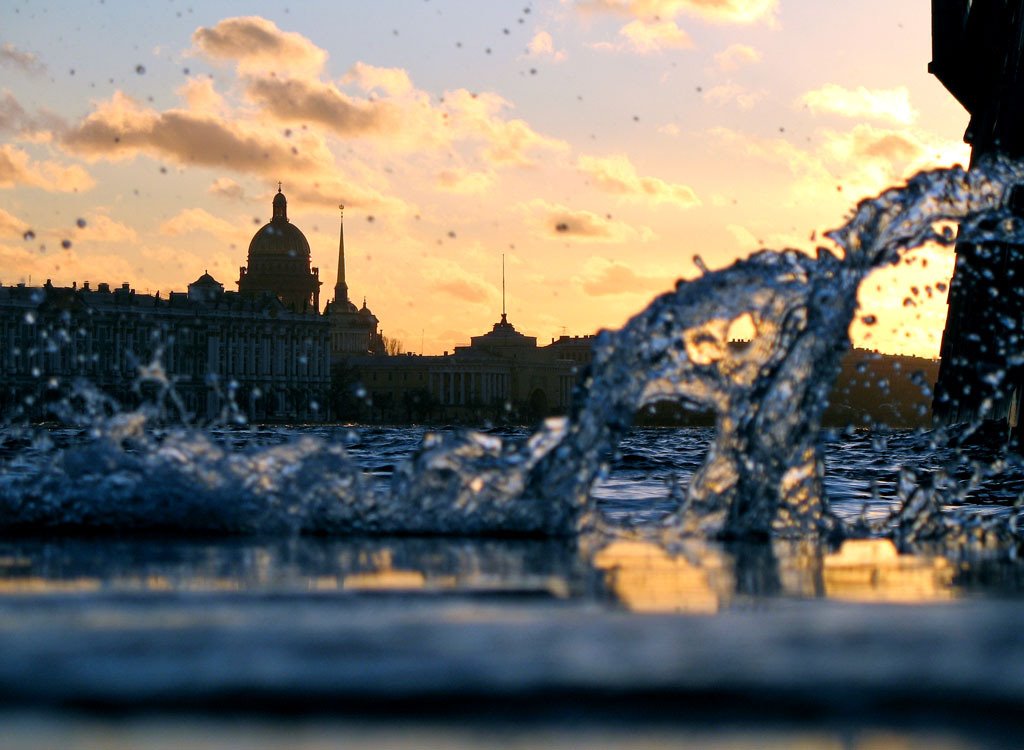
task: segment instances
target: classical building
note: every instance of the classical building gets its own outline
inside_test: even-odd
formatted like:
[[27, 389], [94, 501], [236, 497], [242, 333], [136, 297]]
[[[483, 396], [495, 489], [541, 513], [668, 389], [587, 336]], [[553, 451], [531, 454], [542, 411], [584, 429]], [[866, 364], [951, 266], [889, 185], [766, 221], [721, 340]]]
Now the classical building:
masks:
[[456, 346], [453, 352], [437, 356], [406, 355], [382, 357], [353, 357], [348, 360], [350, 384], [367, 395], [366, 405], [349, 402], [355, 413], [338, 416], [383, 421], [457, 421], [478, 422], [500, 420], [523, 421], [566, 412], [579, 373], [590, 361], [593, 336], [563, 336], [545, 346], [538, 346], [536, 337], [520, 334], [503, 313], [488, 333], [472, 337], [469, 346]]
[[108, 284], [59, 287], [0, 286], [0, 408], [5, 413], [25, 407], [30, 416], [45, 416], [55, 402], [74, 393], [79, 378], [123, 405], [132, 405], [163, 387], [143, 374], [146, 367], [158, 361], [172, 388], [162, 398], [173, 419], [182, 409], [190, 420], [208, 421], [225, 413], [232, 401], [250, 420], [301, 421], [326, 419], [330, 382], [328, 322], [314, 312], [292, 312], [274, 294], [246, 295], [228, 291], [206, 272], [183, 292], [172, 292], [168, 296], [139, 294], [126, 283], [112, 290]]
[[[231, 403], [251, 420], [301, 421], [327, 419], [330, 399], [331, 321], [319, 312], [319, 269], [311, 266], [310, 245], [301, 231], [287, 218], [287, 201], [280, 188], [273, 200], [273, 218], [251, 238], [247, 266], [241, 266], [237, 292], [229, 291], [207, 272], [188, 285], [188, 292], [172, 292], [166, 297], [137, 293], [127, 282], [114, 290], [107, 284], [62, 287], [0, 286], [0, 407], [27, 408], [35, 415], [45, 415], [45, 402], [66, 396], [74, 379], [81, 378], [126, 405], [139, 401], [147, 387], [139, 377], [149, 363], [158, 360], [174, 388], [167, 405], [201, 421], [218, 418]], [[369, 311], [357, 317], [365, 329]]]

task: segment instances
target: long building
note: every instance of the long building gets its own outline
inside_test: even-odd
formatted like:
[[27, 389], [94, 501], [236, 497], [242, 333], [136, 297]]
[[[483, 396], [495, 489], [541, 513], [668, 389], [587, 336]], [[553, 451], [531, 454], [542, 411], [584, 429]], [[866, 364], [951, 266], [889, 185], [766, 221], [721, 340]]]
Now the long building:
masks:
[[[405, 355], [384, 357], [348, 357], [336, 371], [341, 381], [335, 384], [342, 398], [337, 410], [342, 418], [390, 422], [451, 421], [482, 423], [489, 421], [530, 421], [567, 411], [578, 374], [590, 361], [593, 336], [563, 336], [545, 346], [538, 346], [536, 337], [525, 335], [516, 330], [504, 313], [486, 334], [472, 337], [470, 344], [436, 356]], [[360, 398], [346, 397], [353, 389]]]
[[329, 322], [319, 314], [293, 312], [272, 294], [247, 295], [225, 291], [220, 283], [205, 273], [184, 291], [165, 296], [136, 293], [127, 283], [113, 289], [107, 284], [61, 287], [0, 286], [0, 405], [5, 413], [20, 409], [30, 416], [45, 417], [61, 399], [76, 394], [76, 381], [85, 381], [123, 406], [132, 406], [164, 389], [157, 379], [161, 369], [172, 389], [161, 396], [169, 418], [208, 421], [222, 416], [229, 419], [231, 402], [251, 421], [300, 421], [326, 419], [330, 384]]

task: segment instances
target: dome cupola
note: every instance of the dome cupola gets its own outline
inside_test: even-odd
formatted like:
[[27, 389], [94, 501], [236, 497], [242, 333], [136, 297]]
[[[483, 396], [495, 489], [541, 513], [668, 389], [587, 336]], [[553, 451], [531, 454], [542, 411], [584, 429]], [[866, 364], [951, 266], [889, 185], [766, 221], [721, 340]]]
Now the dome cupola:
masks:
[[249, 245], [247, 266], [241, 268], [238, 284], [240, 293], [249, 294], [271, 292], [280, 298], [284, 304], [298, 311], [319, 310], [319, 286], [318, 269], [310, 267], [311, 255], [310, 245], [302, 231], [287, 219], [287, 201], [280, 184], [272, 202], [272, 218], [253, 235]]

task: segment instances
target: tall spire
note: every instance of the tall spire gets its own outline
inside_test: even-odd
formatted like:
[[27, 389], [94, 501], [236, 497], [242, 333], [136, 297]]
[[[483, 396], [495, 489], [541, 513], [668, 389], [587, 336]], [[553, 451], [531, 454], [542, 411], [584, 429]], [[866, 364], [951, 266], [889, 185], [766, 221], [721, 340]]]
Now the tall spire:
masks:
[[507, 322], [505, 288], [505, 255], [503, 252], [502, 257], [502, 310], [501, 321], [503, 324]]
[[346, 282], [345, 261], [344, 230], [344, 222], [343, 215], [344, 205], [339, 203], [339, 209], [341, 213], [339, 241], [338, 272], [334, 301], [337, 304], [348, 304], [348, 287]]

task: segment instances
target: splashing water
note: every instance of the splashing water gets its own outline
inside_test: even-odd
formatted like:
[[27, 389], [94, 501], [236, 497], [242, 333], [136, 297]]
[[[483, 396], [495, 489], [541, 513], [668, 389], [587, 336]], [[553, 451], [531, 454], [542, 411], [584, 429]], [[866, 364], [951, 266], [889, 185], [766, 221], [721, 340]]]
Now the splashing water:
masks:
[[[341, 442], [308, 437], [283, 445], [237, 453], [223, 448], [201, 430], [175, 430], [155, 436], [144, 411], [93, 418], [88, 446], [49, 451], [46, 460], [0, 477], [0, 528], [130, 529], [247, 533], [405, 533], [570, 535], [599, 524], [590, 492], [639, 408], [665, 398], [716, 411], [716, 436], [703, 464], [690, 481], [686, 497], [659, 533], [724, 537], [808, 537], [890, 533], [905, 541], [953, 536], [1003, 543], [1016, 537], [1013, 521], [964, 520], [942, 513], [948, 499], [963, 496], [1003, 465], [992, 464], [964, 483], [943, 472], [922, 478], [905, 471], [901, 490], [903, 509], [881, 525], [846, 524], [831, 512], [823, 490], [823, 464], [819, 449], [821, 419], [845, 349], [860, 282], [874, 269], [897, 262], [904, 251], [931, 242], [949, 246], [955, 237], [944, 224], [960, 222], [960, 240], [1024, 243], [1024, 227], [1005, 209], [1003, 196], [1024, 178], [1024, 166], [997, 159], [968, 172], [960, 168], [927, 172], [860, 205], [848, 223], [828, 235], [840, 253], [821, 248], [813, 258], [793, 250], [760, 252], [723, 270], [709, 271], [661, 296], [618, 331], [603, 331], [596, 340], [593, 362], [577, 390], [569, 417], [547, 420], [529, 440], [516, 442], [474, 432], [428, 436], [415, 458], [397, 468], [388, 487], [368, 482]], [[749, 343], [739, 347], [728, 344], [739, 324], [755, 331]], [[160, 368], [149, 368], [146, 377], [159, 379]], [[933, 448], [945, 439], [936, 432]]]

